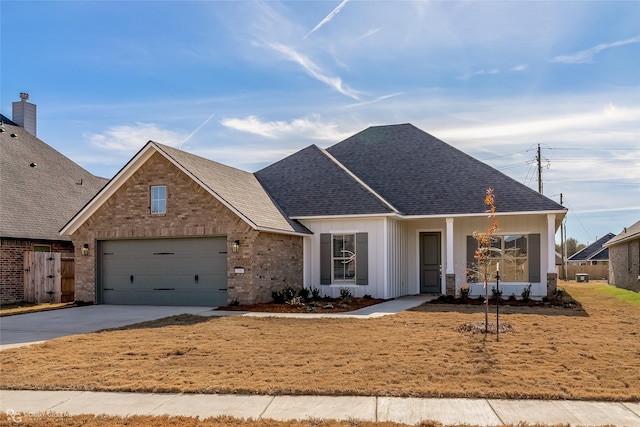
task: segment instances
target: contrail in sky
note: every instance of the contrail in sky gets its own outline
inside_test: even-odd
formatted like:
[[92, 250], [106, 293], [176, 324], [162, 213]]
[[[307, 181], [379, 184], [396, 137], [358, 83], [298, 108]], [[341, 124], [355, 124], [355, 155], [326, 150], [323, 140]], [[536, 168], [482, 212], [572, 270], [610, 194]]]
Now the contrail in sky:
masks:
[[187, 142], [190, 138], [204, 126], [215, 116], [215, 112], [214, 112], [200, 125], [183, 140], [180, 144], [178, 148], [181, 149], [183, 144]]
[[318, 24], [308, 33], [302, 38], [305, 39], [310, 35], [320, 28], [325, 24], [332, 20], [335, 15], [340, 12], [340, 11], [345, 5], [348, 1], [349, 0], [344, 0], [331, 12]]

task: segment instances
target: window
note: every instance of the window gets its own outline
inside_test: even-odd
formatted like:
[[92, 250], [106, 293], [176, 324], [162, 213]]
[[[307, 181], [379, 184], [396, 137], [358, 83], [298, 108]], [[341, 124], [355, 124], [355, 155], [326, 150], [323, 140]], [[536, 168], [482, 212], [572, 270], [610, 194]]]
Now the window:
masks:
[[[500, 282], [539, 282], [539, 235], [503, 235], [501, 236], [496, 236], [493, 243], [487, 271], [489, 281], [495, 280], [496, 274], [496, 266], [499, 261], [500, 265]], [[480, 282], [484, 281], [484, 274], [483, 267], [478, 268], [477, 262], [473, 257], [473, 252], [477, 246], [476, 240], [472, 238], [468, 241], [468, 245], [476, 245], [468, 249], [468, 263], [473, 267], [468, 269], [468, 281], [473, 282]]]
[[51, 252], [51, 245], [39, 244], [33, 244], [32, 249], [33, 252]]
[[364, 285], [368, 285], [369, 268], [368, 255], [368, 233], [363, 232], [349, 234], [343, 233], [338, 234], [324, 233], [320, 234], [320, 285], [342, 285], [347, 284]]
[[332, 274], [334, 282], [354, 282], [356, 274], [356, 255], [355, 234], [343, 234], [341, 235], [333, 235], [332, 241], [333, 253], [332, 260], [333, 270], [333, 274]]
[[151, 214], [166, 214], [166, 186], [162, 185], [163, 186], [151, 186]]

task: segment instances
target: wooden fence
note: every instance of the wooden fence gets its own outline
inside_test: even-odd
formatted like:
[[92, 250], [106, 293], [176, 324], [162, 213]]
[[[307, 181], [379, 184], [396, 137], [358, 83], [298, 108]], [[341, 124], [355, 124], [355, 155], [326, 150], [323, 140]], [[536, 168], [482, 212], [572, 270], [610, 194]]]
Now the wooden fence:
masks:
[[39, 303], [48, 302], [57, 303], [74, 301], [74, 258], [65, 254], [49, 252], [42, 252], [24, 251], [24, 298], [26, 301]]
[[[608, 263], [606, 264], [599, 263], [595, 265], [567, 265], [567, 276], [568, 280], [576, 280], [576, 274], [589, 274], [589, 280], [608, 280], [608, 271], [609, 267]], [[566, 278], [563, 275], [563, 270], [562, 266], [558, 266], [559, 278], [563, 280]]]

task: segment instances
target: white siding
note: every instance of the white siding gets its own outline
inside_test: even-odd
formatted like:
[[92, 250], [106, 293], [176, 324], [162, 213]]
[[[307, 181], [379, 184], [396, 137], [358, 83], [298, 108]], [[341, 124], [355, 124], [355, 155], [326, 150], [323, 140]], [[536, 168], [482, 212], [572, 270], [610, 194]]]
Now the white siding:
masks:
[[[300, 222], [315, 234], [307, 239], [309, 244], [305, 244], [304, 263], [309, 269], [304, 274], [306, 288], [319, 288], [321, 296], [340, 297], [340, 288], [349, 287], [355, 297], [359, 297], [368, 294], [376, 298], [385, 298], [386, 291], [385, 256], [387, 245], [385, 239], [385, 228], [386, 218], [351, 218], [345, 219], [301, 220]], [[337, 234], [342, 233], [359, 233], [368, 232], [368, 285], [364, 286], [354, 285], [320, 285], [320, 234], [325, 233]]]
[[[367, 294], [380, 298], [391, 298], [419, 293], [419, 233], [424, 232], [441, 232], [441, 254], [443, 271], [441, 285], [442, 294], [446, 292], [446, 282], [445, 267], [447, 263], [447, 251], [446, 218], [404, 220], [386, 217], [378, 218], [361, 218], [310, 220], [300, 221], [315, 234], [311, 237], [305, 238], [304, 283], [307, 288], [319, 288], [322, 295], [338, 297], [340, 289], [345, 285], [320, 285], [320, 233], [345, 233], [368, 232], [368, 264], [369, 284], [365, 286], [350, 285], [354, 297]], [[546, 215], [512, 215], [510, 216], [498, 216], [499, 234], [540, 234], [541, 255], [540, 255], [541, 283], [532, 283], [531, 296], [536, 297], [546, 296], [546, 275], [548, 264], [547, 248], [554, 247], [554, 242], [549, 241]], [[466, 282], [466, 238], [475, 231], [485, 231], [492, 221], [484, 215], [480, 217], [454, 217], [453, 222], [453, 264], [455, 279], [456, 293]], [[529, 282], [500, 284], [504, 298], [514, 293], [518, 297]], [[470, 284], [473, 296], [484, 294], [483, 283]]]
[[387, 258], [388, 271], [387, 272], [387, 293], [385, 298], [392, 298], [404, 295], [415, 293], [410, 291], [408, 279], [408, 245], [407, 222], [389, 218], [387, 221], [387, 242], [388, 247]]

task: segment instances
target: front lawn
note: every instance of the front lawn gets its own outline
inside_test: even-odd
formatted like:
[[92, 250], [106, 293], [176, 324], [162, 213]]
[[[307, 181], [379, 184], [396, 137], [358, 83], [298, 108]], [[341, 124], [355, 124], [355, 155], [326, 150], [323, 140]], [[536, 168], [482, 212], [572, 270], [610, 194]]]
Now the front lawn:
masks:
[[515, 307], [501, 312], [501, 320], [512, 325], [513, 331], [502, 334], [498, 343], [493, 335], [474, 334], [457, 331], [462, 324], [484, 320], [483, 312], [463, 306], [432, 305], [419, 310], [373, 319], [309, 319], [240, 317], [208, 318], [186, 315], [111, 331], [55, 339], [42, 344], [0, 352], [1, 388], [157, 392], [355, 395], [623, 400], [640, 401], [640, 331], [640, 306], [596, 290], [597, 284], [574, 284], [565, 286], [570, 295], [582, 304], [582, 310], [548, 308], [533, 312]]

